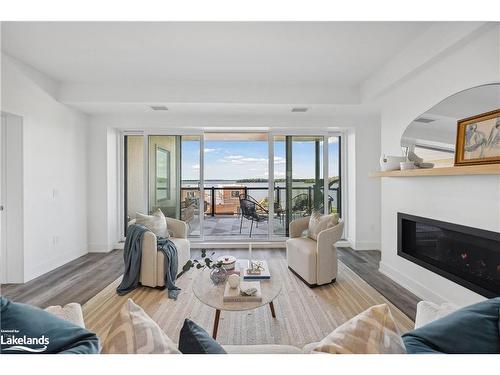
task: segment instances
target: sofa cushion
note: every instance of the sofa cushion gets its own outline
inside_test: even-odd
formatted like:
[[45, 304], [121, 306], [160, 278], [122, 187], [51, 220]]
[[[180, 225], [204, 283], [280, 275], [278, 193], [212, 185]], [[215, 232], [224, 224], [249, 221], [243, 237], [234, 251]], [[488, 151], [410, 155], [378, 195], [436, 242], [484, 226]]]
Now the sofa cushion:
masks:
[[[8, 354], [34, 354], [38, 353], [49, 354], [55, 353], [84, 354], [97, 354], [99, 350], [99, 339], [95, 334], [77, 325], [36, 307], [20, 303], [13, 302], [0, 296], [0, 325], [2, 329], [2, 338], [1, 353]], [[35, 341], [27, 342], [23, 337]], [[10, 342], [15, 339], [19, 341]]]
[[145, 215], [140, 213], [136, 213], [136, 224], [145, 226], [147, 228], [151, 231], [157, 236], [162, 237], [169, 237], [170, 235], [168, 231], [166, 218], [161, 210], [157, 209], [152, 215]]
[[462, 354], [487, 354], [500, 353], [500, 297], [488, 300], [457, 310], [442, 318], [425, 325], [413, 331], [403, 335], [403, 339], [408, 353], [439, 353]]
[[405, 353], [405, 348], [394, 320], [387, 304], [383, 304], [371, 307], [348, 321], [337, 328], [330, 334], [318, 343], [313, 352], [321, 352], [335, 354], [398, 354]]
[[184, 354], [226, 354], [226, 352], [221, 345], [210, 336], [205, 330], [189, 319], [185, 319], [183, 326], [180, 332], [179, 343], [179, 350]]
[[317, 211], [313, 211], [310, 217], [308, 228], [308, 236], [315, 241], [317, 241], [317, 238], [320, 232], [324, 230], [332, 227], [338, 223], [339, 219], [338, 214], [334, 214], [324, 215]]
[[109, 354], [179, 354], [176, 345], [156, 323], [147, 314], [144, 310], [130, 299], [128, 299], [114, 320], [104, 343], [102, 352]]

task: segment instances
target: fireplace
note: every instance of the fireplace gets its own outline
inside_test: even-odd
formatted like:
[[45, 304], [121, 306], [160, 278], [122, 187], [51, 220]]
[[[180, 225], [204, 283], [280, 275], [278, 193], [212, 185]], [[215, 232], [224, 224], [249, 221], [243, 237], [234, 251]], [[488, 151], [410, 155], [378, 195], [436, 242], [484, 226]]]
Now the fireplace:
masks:
[[500, 233], [440, 221], [406, 214], [398, 212], [398, 255], [461, 285], [488, 298], [500, 296]]

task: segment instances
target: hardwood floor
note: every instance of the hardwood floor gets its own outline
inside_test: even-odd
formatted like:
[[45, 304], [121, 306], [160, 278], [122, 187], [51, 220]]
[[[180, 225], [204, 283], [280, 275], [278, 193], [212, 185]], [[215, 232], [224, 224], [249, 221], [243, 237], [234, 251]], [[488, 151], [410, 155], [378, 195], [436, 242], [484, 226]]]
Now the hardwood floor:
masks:
[[415, 321], [416, 309], [416, 305], [421, 299], [386, 276], [381, 273], [378, 269], [381, 256], [380, 251], [372, 250], [360, 250], [356, 251], [349, 248], [338, 248], [338, 257], [341, 261], [355, 272], [364, 280], [396, 306], [409, 317]]
[[114, 250], [107, 254], [96, 253], [89, 253], [50, 272], [23, 284], [6, 284], [1, 286], [1, 294], [17, 302], [23, 302], [43, 308], [52, 305], [63, 305], [72, 302], [83, 304], [123, 274], [123, 254], [121, 250]]
[[[43, 308], [52, 305], [62, 305], [72, 302], [78, 302], [82, 305], [115, 280], [123, 273], [123, 259], [121, 250], [115, 250], [106, 254], [91, 253], [81, 257], [25, 284], [7, 284], [1, 286], [1, 294], [15, 301], [31, 304]], [[361, 251], [355, 251], [349, 248], [338, 248], [338, 258], [409, 317], [413, 320], [415, 319], [416, 305], [419, 300], [416, 296], [379, 272], [380, 252], [375, 250]], [[260, 249], [253, 252], [254, 256], [262, 259], [278, 256], [285, 257], [285, 249]], [[237, 257], [246, 257], [247, 251], [243, 249], [225, 249], [216, 251], [215, 257], [228, 252]], [[193, 257], [199, 257], [199, 250], [192, 250]]]

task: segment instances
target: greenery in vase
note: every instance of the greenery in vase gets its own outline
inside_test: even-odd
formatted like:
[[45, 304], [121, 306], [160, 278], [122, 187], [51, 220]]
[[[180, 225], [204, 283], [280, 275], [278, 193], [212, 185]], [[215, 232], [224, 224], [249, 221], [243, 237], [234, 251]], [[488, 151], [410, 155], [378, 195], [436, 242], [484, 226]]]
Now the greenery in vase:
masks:
[[222, 261], [215, 261], [211, 258], [216, 254], [213, 251], [208, 257], [205, 249], [201, 249], [201, 259], [188, 260], [183, 267], [183, 271], [185, 272], [194, 267], [197, 269], [202, 269], [206, 268], [211, 269], [221, 268], [223, 263]]

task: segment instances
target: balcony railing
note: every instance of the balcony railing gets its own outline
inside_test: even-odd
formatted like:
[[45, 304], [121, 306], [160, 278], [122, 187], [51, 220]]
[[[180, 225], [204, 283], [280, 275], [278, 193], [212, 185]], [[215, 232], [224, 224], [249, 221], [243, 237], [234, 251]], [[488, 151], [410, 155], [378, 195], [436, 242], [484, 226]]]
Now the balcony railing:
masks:
[[[213, 217], [217, 215], [239, 215], [239, 203], [240, 195], [246, 196], [258, 191], [268, 191], [268, 187], [228, 186], [217, 187], [215, 186], [208, 186], [204, 188], [205, 195], [203, 211], [205, 215]], [[292, 195], [292, 212], [298, 211], [310, 214], [315, 204], [314, 196], [316, 192], [320, 192], [317, 202], [319, 210], [323, 207], [323, 185], [318, 190], [312, 185], [301, 187], [293, 187], [291, 191], [296, 193]], [[340, 212], [340, 191], [339, 187], [329, 188], [328, 197], [329, 206], [327, 212]], [[286, 187], [274, 186], [274, 200], [275, 214], [277, 210], [283, 211], [286, 205]], [[199, 187], [181, 187], [181, 198], [183, 202], [191, 200], [198, 206], [199, 198]], [[263, 199], [263, 205], [267, 204], [267, 193]]]

